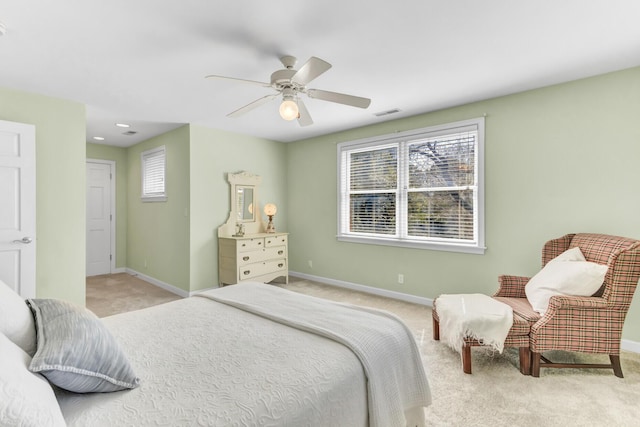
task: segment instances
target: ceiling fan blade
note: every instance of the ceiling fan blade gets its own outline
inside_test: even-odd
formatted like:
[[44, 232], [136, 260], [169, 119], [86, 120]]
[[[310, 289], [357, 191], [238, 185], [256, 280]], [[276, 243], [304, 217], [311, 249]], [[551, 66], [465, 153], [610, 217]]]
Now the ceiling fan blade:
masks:
[[318, 99], [342, 104], [356, 107], [361, 108], [368, 108], [371, 102], [371, 100], [367, 98], [360, 97], [339, 93], [334, 92], [315, 89], [307, 89], [306, 92], [309, 97]]
[[226, 115], [228, 117], [237, 117], [250, 111], [270, 101], [281, 94], [277, 93], [276, 94], [272, 94], [258, 99], [232, 112]]
[[308, 126], [313, 124], [313, 121], [305, 105], [302, 101], [302, 100], [298, 98], [297, 102], [299, 113], [298, 122], [301, 127], [303, 127]]
[[297, 72], [293, 75], [291, 79], [293, 82], [303, 86], [307, 84], [331, 68], [332, 65], [325, 61], [316, 57], [311, 57], [306, 63], [301, 66]]
[[209, 75], [204, 77], [207, 79], [221, 79], [230, 80], [242, 83], [256, 85], [264, 87], [271, 87], [270, 83], [256, 81], [237, 78], [224, 76], [214, 75]]

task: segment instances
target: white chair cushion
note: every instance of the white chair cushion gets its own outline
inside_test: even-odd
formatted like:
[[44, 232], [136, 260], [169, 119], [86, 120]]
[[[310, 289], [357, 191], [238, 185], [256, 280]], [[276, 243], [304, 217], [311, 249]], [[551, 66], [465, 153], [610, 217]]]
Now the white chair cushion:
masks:
[[537, 274], [531, 278], [525, 287], [525, 292], [528, 300], [534, 310], [542, 315], [546, 312], [551, 297], [555, 295], [582, 296], [591, 296], [601, 288], [608, 266], [586, 261], [580, 249], [576, 247], [568, 250], [552, 260]]

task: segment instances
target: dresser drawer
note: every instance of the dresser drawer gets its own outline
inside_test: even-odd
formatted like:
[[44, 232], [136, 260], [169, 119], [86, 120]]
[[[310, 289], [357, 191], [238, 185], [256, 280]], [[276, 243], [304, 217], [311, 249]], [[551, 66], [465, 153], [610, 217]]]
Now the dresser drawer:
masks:
[[251, 264], [244, 266], [239, 269], [239, 281], [247, 280], [264, 274], [271, 273], [278, 271], [282, 271], [286, 270], [287, 266], [286, 259], [280, 260], [274, 260]]
[[265, 238], [265, 247], [282, 246], [286, 246], [287, 242], [287, 235], [280, 235], [282, 236], [277, 236], [269, 237]]
[[263, 248], [265, 244], [264, 242], [264, 238], [253, 238], [251, 239], [245, 239], [238, 241], [238, 245], [237, 247], [239, 252], [249, 251]]
[[238, 254], [238, 265], [240, 266], [250, 264], [261, 261], [286, 257], [286, 249], [283, 245], [279, 247], [273, 247], [260, 250], [250, 251], [244, 252]]
[[269, 247], [265, 248], [264, 253], [265, 257], [264, 258], [265, 260], [282, 258], [286, 258], [287, 254], [286, 247], [284, 246], [279, 246], [275, 247]]

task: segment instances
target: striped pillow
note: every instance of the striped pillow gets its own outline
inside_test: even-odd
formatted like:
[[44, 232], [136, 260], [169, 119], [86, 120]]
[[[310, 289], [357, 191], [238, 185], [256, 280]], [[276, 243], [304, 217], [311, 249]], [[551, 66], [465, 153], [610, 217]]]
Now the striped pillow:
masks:
[[28, 299], [27, 302], [35, 318], [37, 343], [37, 349], [29, 366], [30, 372], [39, 372], [53, 384], [63, 389], [77, 393], [108, 392], [136, 388], [140, 381], [135, 375], [126, 357], [115, 339], [98, 318], [91, 312], [64, 301], [51, 299]]

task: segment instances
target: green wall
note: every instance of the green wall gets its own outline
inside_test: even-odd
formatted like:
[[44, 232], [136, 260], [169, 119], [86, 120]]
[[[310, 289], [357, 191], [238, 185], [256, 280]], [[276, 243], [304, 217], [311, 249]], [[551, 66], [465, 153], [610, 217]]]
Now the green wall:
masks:
[[[640, 163], [640, 67], [628, 70], [471, 104], [427, 114], [287, 144], [290, 249], [290, 269], [302, 273], [430, 298], [446, 293], [480, 292], [491, 293], [497, 288], [497, 275], [505, 274], [533, 275], [540, 269], [540, 250], [546, 240], [571, 232], [596, 232], [640, 238]], [[478, 117], [486, 114], [485, 163], [485, 192], [486, 254], [478, 255], [337, 242], [337, 176], [336, 144], [340, 142]], [[640, 296], [636, 295], [625, 326], [624, 337], [640, 343]], [[398, 273], [404, 274], [404, 285], [397, 284]], [[308, 260], [313, 260], [313, 268], [308, 267]]]
[[[187, 125], [129, 148], [126, 152], [127, 209], [126, 214], [126, 267], [187, 292], [191, 292], [217, 286], [217, 228], [225, 222], [229, 213], [230, 187], [227, 181], [227, 173], [245, 170], [263, 176], [263, 184], [260, 189], [259, 197], [262, 203], [273, 202], [282, 207], [286, 206], [286, 160], [285, 145], [277, 142], [191, 125]], [[140, 199], [140, 152], [162, 145], [167, 148], [167, 202], [143, 203]], [[277, 217], [277, 223], [285, 231], [287, 214], [283, 208]], [[98, 159], [113, 159], [113, 153], [97, 150], [92, 152]]]
[[[189, 126], [183, 126], [128, 148], [127, 153], [128, 160], [127, 165], [127, 267], [158, 280], [186, 291], [189, 291], [189, 205], [190, 201], [189, 188]], [[166, 182], [167, 202], [141, 202], [141, 152], [163, 145], [166, 147]]]
[[37, 237], [36, 264], [36, 293], [38, 298], [62, 298], [81, 305], [85, 305], [85, 247], [86, 243], [85, 208], [86, 189], [85, 148], [85, 109], [82, 104], [4, 88], [0, 88], [0, 119], [31, 124], [36, 126], [36, 231]]
[[109, 160], [115, 162], [116, 204], [116, 260], [115, 265], [117, 269], [123, 269], [127, 267], [127, 183], [127, 148], [110, 146], [102, 144], [86, 143], [86, 159]]
[[278, 230], [287, 231], [287, 226], [286, 161], [286, 145], [278, 142], [191, 125], [191, 189], [191, 226], [190, 235], [191, 267], [191, 291], [218, 286], [218, 263], [217, 228], [226, 222], [230, 211], [230, 186], [227, 180], [227, 173], [245, 171], [262, 176], [262, 183], [258, 191], [258, 199], [261, 206], [270, 202], [275, 203], [280, 208], [274, 220]]

